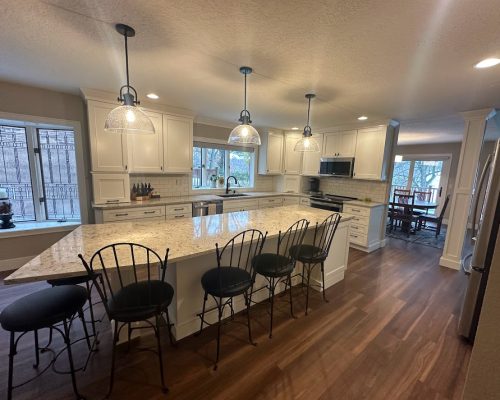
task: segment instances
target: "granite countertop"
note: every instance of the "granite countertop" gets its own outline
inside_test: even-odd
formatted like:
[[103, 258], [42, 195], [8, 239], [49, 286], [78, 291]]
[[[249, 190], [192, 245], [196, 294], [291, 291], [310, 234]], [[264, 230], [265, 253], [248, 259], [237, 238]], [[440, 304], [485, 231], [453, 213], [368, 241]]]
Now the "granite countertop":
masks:
[[346, 204], [363, 207], [372, 208], [386, 205], [385, 203], [375, 202], [359, 200], [353, 200], [349, 201], [346, 201], [345, 204]]
[[[331, 212], [306, 206], [292, 205], [283, 207], [212, 215], [186, 219], [151, 222], [127, 222], [90, 225], [82, 225], [67, 235], [6, 278], [4, 282], [8, 284], [38, 281], [82, 275], [86, 273], [82, 264], [77, 256], [80, 252], [88, 261], [95, 251], [108, 244], [123, 242], [135, 242], [149, 247], [163, 257], [168, 246], [170, 250], [169, 263], [191, 258], [215, 252], [215, 243], [224, 244], [237, 233], [250, 228], [255, 228], [268, 233], [268, 237], [276, 237], [280, 230], [286, 229], [296, 221], [304, 217], [310, 221], [310, 227], [324, 220]], [[343, 214], [341, 224], [348, 221], [353, 217]], [[137, 264], [142, 263], [138, 257]]]
[[128, 203], [100, 204], [93, 204], [93, 209], [118, 209], [123, 208], [146, 207], [162, 205], [171, 205], [185, 203], [191, 203], [199, 201], [209, 201], [220, 200], [224, 201], [241, 200], [267, 197], [282, 196], [309, 197], [309, 195], [298, 193], [268, 192], [245, 192], [246, 196], [227, 198], [220, 197], [214, 194], [205, 194], [185, 196], [166, 197], [157, 199], [152, 199], [144, 201], [132, 201]]

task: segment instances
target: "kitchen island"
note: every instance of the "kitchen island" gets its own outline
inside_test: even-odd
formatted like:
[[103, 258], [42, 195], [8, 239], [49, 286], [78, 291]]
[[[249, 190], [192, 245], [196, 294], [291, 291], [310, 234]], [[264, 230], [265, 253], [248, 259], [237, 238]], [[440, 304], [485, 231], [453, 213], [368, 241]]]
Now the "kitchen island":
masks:
[[[203, 295], [200, 280], [205, 271], [216, 266], [215, 243], [223, 245], [239, 232], [253, 227], [267, 233], [267, 240], [263, 251], [275, 251], [277, 238], [280, 230], [284, 231], [297, 220], [304, 218], [310, 221], [309, 235], [317, 222], [321, 222], [329, 215], [329, 211], [298, 205], [284, 207], [213, 215], [184, 219], [142, 223], [138, 222], [126, 222], [91, 225], [82, 225], [76, 229], [6, 278], [4, 284], [9, 284], [40, 281], [81, 275], [87, 273], [77, 256], [80, 252], [87, 260], [100, 248], [111, 243], [126, 242], [138, 243], [153, 249], [163, 257], [167, 248], [170, 248], [167, 272], [167, 279], [175, 288], [175, 295], [169, 310], [174, 326], [173, 332], [177, 340], [190, 335], [200, 327], [197, 315], [201, 310]], [[329, 287], [343, 279], [347, 264], [349, 244], [349, 223], [351, 216], [343, 215], [333, 242], [329, 256], [325, 263], [325, 288]], [[268, 297], [266, 291], [262, 290], [255, 294], [253, 300], [260, 301]], [[235, 313], [243, 308], [243, 299], [234, 300]], [[207, 319], [210, 323], [216, 319], [215, 312], [206, 314]], [[264, 286], [264, 281], [257, 278], [256, 289]], [[313, 282], [320, 284], [319, 275], [312, 277]]]

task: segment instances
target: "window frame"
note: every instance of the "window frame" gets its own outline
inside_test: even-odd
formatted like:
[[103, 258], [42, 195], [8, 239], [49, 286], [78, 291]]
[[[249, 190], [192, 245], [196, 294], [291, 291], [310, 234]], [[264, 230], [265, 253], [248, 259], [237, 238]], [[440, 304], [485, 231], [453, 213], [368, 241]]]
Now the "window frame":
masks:
[[[68, 220], [68, 222], [79, 224], [87, 223], [89, 219], [88, 200], [84, 157], [82, 132], [81, 125], [79, 121], [33, 116], [0, 112], [0, 124], [4, 125], [22, 127], [26, 129], [28, 156], [34, 204], [35, 217], [35, 221], [25, 221], [31, 225], [35, 222], [44, 224], [48, 222], [56, 222], [56, 220], [49, 220], [46, 218], [45, 205], [40, 202], [40, 196], [43, 195], [41, 161], [41, 157], [34, 152], [38, 145], [38, 129], [72, 130], [74, 132], [75, 144], [75, 156], [76, 162], [77, 182], [79, 194], [80, 220]], [[24, 221], [16, 221], [16, 224], [22, 225]]]
[[[250, 186], [240, 188], [249, 191], [254, 191], [256, 182], [257, 168], [258, 147], [254, 145], [243, 145], [233, 146], [222, 140], [202, 137], [193, 137], [193, 148], [199, 146], [195, 146], [194, 143], [198, 142], [210, 147], [210, 145], [220, 148], [221, 146], [225, 147], [224, 162], [224, 173], [226, 180], [230, 169], [230, 150], [237, 151], [242, 148], [247, 147], [253, 149], [252, 153], [250, 171], [251, 171], [250, 178]], [[191, 172], [189, 192], [195, 194], [211, 193], [223, 191], [225, 189], [219, 188], [212, 188], [206, 187], [198, 188], [194, 188], [192, 183], [193, 181]]]

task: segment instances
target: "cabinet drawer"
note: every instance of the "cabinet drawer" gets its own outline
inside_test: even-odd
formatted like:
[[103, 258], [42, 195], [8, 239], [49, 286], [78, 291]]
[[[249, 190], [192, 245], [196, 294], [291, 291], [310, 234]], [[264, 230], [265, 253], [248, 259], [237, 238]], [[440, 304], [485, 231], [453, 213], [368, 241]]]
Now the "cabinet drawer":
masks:
[[350, 227], [351, 232], [357, 234], [359, 234], [367, 236], [368, 234], [368, 227], [365, 225], [360, 225], [356, 223], [351, 222]]
[[343, 208], [343, 212], [346, 213], [353, 215], [364, 216], [368, 217], [370, 214], [370, 209], [365, 207], [353, 206], [354, 205], [344, 204]]
[[192, 212], [187, 213], [169, 214], [166, 215], [166, 220], [183, 219], [188, 218], [192, 218]]
[[223, 212], [225, 213], [227, 212], [244, 211], [257, 209], [259, 205], [258, 200], [227, 200], [223, 202]]
[[352, 224], [368, 226], [369, 224], [369, 218], [365, 216], [356, 215], [352, 215], [353, 218], [352, 218], [351, 222]]
[[259, 199], [259, 208], [276, 207], [283, 205], [283, 198], [281, 197], [270, 197], [272, 198], [267, 198]]
[[300, 198], [300, 203], [301, 205], [310, 206], [310, 199], [308, 198]]
[[190, 203], [184, 203], [186, 204], [167, 205], [165, 208], [165, 212], [167, 215], [172, 214], [182, 214], [187, 213], [192, 214], [192, 204]]
[[112, 222], [129, 220], [150, 218], [161, 217], [164, 215], [164, 208], [160, 206], [158, 207], [130, 208], [126, 208], [118, 210], [103, 210], [103, 222]]
[[295, 205], [299, 204], [300, 200], [299, 197], [284, 197], [283, 200], [283, 206], [291, 205]]
[[351, 230], [349, 234], [349, 238], [350, 242], [356, 244], [364, 246], [367, 246], [367, 236], [363, 234], [360, 234]]

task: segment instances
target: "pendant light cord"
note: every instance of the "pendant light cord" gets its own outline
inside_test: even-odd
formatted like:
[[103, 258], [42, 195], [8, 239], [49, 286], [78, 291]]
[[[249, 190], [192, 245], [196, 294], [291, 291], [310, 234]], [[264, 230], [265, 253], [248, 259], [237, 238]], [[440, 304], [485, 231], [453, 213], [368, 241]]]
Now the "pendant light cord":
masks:
[[127, 89], [127, 93], [130, 93], [129, 74], [129, 70], [128, 53], [128, 40], [127, 33], [126, 31], [124, 35], [125, 39], [125, 49], [126, 67], [126, 71]]
[[308, 106], [307, 121], [307, 126], [309, 126], [310, 120], [310, 109], [311, 99], [309, 96], [308, 101]]
[[244, 109], [247, 113], [247, 74], [245, 71], [244, 78], [244, 83], [245, 81], [244, 88]]

